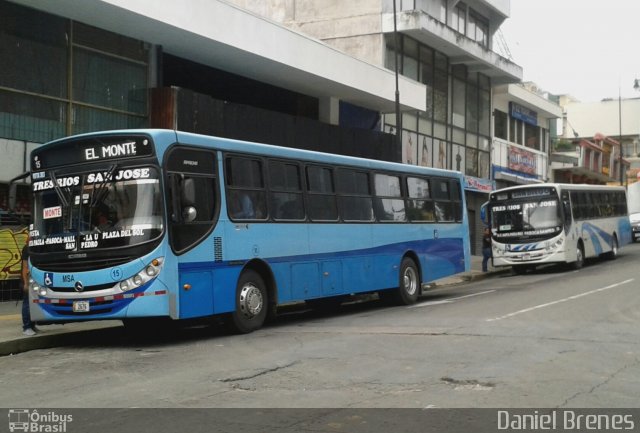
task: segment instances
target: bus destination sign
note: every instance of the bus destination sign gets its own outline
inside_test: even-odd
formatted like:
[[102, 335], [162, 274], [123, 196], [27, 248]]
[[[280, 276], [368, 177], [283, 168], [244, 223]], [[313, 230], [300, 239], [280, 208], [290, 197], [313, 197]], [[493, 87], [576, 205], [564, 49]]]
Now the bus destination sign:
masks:
[[46, 149], [34, 151], [32, 155], [32, 171], [38, 171], [57, 166], [91, 162], [114, 160], [138, 157], [148, 157], [154, 154], [153, 145], [149, 137], [141, 135], [130, 135], [128, 136], [106, 136], [87, 139], [81, 139], [65, 141]]

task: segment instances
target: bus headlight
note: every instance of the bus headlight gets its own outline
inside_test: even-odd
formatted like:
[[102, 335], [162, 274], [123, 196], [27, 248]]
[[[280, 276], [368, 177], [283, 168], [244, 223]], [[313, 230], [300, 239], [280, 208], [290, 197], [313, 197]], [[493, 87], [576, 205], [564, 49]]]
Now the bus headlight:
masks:
[[35, 292], [38, 293], [40, 290], [40, 285], [35, 282], [32, 278], [29, 278], [29, 288]]
[[162, 258], [157, 258], [151, 261], [151, 263], [142, 270], [132, 277], [126, 280], [121, 281], [119, 285], [120, 290], [124, 292], [143, 285], [155, 278], [159, 273], [162, 267], [164, 259]]
[[31, 278], [29, 278], [29, 289], [33, 291], [35, 295], [38, 295], [43, 297], [47, 295], [47, 288], [38, 284], [36, 281]]

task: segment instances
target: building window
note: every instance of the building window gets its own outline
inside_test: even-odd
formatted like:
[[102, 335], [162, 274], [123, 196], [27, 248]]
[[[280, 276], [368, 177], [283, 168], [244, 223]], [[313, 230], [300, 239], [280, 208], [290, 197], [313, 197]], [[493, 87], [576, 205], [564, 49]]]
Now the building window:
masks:
[[489, 26], [487, 21], [474, 12], [470, 11], [469, 16], [466, 36], [485, 47], [488, 47]]
[[0, 68], [0, 135], [14, 139], [36, 142], [45, 142], [67, 135], [98, 130], [145, 127], [147, 123], [148, 49], [143, 42], [7, 2], [0, 2], [0, 15], [4, 24], [0, 27], [0, 57], [11, 60], [11, 68]]
[[494, 134], [496, 138], [499, 138], [504, 140], [508, 140], [507, 132], [508, 130], [508, 114], [499, 110], [494, 110]]
[[466, 24], [466, 5], [461, 2], [456, 5], [452, 11], [451, 27], [455, 30], [462, 34], [465, 34]]
[[535, 126], [526, 123], [524, 124], [525, 140], [525, 146], [533, 149], [540, 150], [540, 146], [539, 127]]

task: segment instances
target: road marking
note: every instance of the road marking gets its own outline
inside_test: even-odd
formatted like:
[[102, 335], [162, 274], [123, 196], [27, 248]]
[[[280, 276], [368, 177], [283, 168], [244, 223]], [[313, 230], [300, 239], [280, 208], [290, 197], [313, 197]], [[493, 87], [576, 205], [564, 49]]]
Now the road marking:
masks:
[[468, 298], [495, 292], [495, 288], [494, 290], [490, 290], [471, 294], [442, 300], [434, 301], [428, 301], [409, 306], [408, 308], [418, 308], [428, 306], [444, 304], [448, 304], [460, 299]]
[[21, 318], [21, 315], [19, 314], [15, 314], [11, 315], [4, 315], [0, 316], [0, 320], [16, 320]]
[[501, 320], [532, 311], [554, 305], [583, 297], [589, 295], [597, 293], [618, 287], [629, 283], [635, 280], [633, 279], [629, 279], [624, 281], [617, 283], [601, 288], [582, 293], [561, 299], [532, 307], [510, 313], [503, 316], [492, 318], [485, 320], [488, 322]]

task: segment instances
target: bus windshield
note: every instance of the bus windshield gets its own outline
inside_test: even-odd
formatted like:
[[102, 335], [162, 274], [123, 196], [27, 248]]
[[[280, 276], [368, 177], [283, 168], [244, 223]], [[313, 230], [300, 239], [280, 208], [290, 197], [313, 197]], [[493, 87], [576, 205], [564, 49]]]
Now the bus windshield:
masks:
[[499, 241], [506, 241], [524, 237], [541, 239], [553, 237], [562, 231], [562, 221], [558, 199], [546, 197], [534, 200], [513, 201], [493, 204], [491, 208], [492, 217], [491, 218], [494, 237]]
[[163, 215], [159, 171], [153, 166], [130, 167], [124, 168], [114, 164], [105, 170], [80, 173], [74, 173], [50, 171], [33, 180], [34, 201], [33, 210], [33, 225], [30, 231], [30, 248], [33, 253], [68, 252], [112, 248], [120, 248], [144, 243], [160, 236], [163, 230]]

